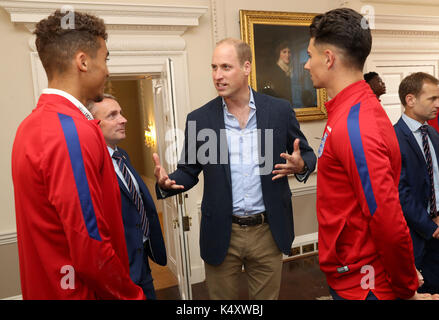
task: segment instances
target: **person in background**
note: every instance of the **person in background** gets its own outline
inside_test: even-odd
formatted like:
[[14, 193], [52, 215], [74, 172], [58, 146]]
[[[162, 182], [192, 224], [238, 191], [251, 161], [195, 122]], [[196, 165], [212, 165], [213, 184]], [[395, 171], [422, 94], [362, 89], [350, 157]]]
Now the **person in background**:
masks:
[[126, 151], [117, 145], [126, 138], [125, 128], [127, 120], [122, 114], [122, 109], [114, 96], [105, 93], [101, 102], [92, 102], [87, 106], [94, 118], [98, 120], [110, 155], [112, 159], [120, 190], [122, 205], [122, 214], [130, 268], [130, 276], [133, 281], [142, 288], [147, 299], [153, 301], [156, 297], [148, 257], [158, 264], [163, 266], [167, 264], [166, 250], [159, 220], [153, 200], [142, 178], [133, 167]]
[[291, 52], [290, 45], [287, 41], [283, 41], [276, 46], [275, 54], [276, 58], [275, 64], [273, 64], [271, 68], [267, 69], [264, 76], [263, 76], [265, 80], [263, 84], [263, 87], [261, 92], [272, 96], [284, 99], [292, 103], [292, 90], [291, 85], [292, 73]]
[[385, 84], [381, 78], [378, 74], [378, 73], [372, 71], [365, 74], [364, 75], [364, 79], [369, 85], [379, 101], [381, 101], [380, 96], [386, 93], [386, 88]]
[[418, 292], [439, 293], [439, 219], [438, 215], [439, 201], [439, 169], [438, 165], [439, 147], [439, 133], [428, 125], [427, 121], [436, 118], [439, 110], [439, 80], [426, 73], [418, 72], [410, 75], [403, 79], [399, 87], [399, 96], [405, 110], [398, 122], [394, 126], [400, 148], [402, 161], [401, 176], [399, 186], [399, 195], [402, 208], [409, 227], [414, 249], [414, 257], [416, 266], [423, 276], [424, 284]]

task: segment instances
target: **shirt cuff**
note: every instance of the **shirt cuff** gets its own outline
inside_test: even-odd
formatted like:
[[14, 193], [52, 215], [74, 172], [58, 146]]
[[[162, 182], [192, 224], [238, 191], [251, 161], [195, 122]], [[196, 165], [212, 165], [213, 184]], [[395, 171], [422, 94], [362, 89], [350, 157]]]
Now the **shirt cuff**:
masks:
[[303, 182], [306, 178], [308, 176], [309, 170], [308, 166], [307, 166], [305, 162], [304, 168], [304, 172], [302, 173], [297, 173], [295, 174], [296, 178], [299, 182]]
[[160, 193], [163, 198], [167, 198], [166, 197], [169, 193], [168, 191], [164, 190], [158, 186], [158, 189]]

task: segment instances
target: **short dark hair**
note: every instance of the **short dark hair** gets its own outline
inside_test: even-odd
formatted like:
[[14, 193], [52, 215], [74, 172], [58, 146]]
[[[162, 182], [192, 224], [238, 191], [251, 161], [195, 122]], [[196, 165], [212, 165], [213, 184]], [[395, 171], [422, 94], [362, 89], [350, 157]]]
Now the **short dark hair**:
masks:
[[36, 36], [36, 47], [41, 61], [49, 79], [50, 80], [54, 72], [62, 73], [66, 71], [71, 60], [79, 49], [94, 57], [100, 46], [98, 36], [106, 40], [107, 38], [104, 21], [97, 17], [86, 13], [74, 12], [74, 29], [64, 28], [62, 22], [66, 15], [57, 9], [53, 14], [37, 23], [34, 33]]
[[373, 71], [369, 72], [364, 74], [364, 80], [368, 83], [374, 78], [378, 76], [378, 73], [377, 73]]
[[315, 45], [322, 44], [330, 44], [340, 49], [344, 52], [347, 62], [358, 69], [362, 70], [367, 57], [371, 51], [372, 39], [371, 32], [368, 24], [365, 23], [365, 18], [360, 14], [354, 10], [347, 8], [338, 8], [319, 15], [315, 16], [310, 27], [310, 35], [314, 40]]
[[283, 49], [288, 48], [291, 50], [291, 43], [285, 40], [277, 44], [276, 49], [275, 47], [276, 56], [277, 54], [276, 61], [277, 61], [278, 57], [279, 59], [280, 53]]
[[416, 72], [418, 73], [413, 73], [403, 79], [399, 86], [398, 92], [400, 100], [403, 106], [406, 106], [406, 102], [405, 99], [408, 94], [412, 94], [416, 97], [418, 97], [422, 91], [422, 86], [423, 88], [424, 83], [431, 83], [435, 85], [439, 85], [439, 80], [433, 76], [429, 74], [422, 72]]

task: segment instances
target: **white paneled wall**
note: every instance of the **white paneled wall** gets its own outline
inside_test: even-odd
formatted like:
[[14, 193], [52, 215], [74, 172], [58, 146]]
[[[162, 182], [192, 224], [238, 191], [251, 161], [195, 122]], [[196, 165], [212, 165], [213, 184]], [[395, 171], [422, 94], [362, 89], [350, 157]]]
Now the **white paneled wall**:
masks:
[[412, 73], [422, 71], [438, 77], [439, 55], [438, 45], [439, 41], [439, 19], [435, 17], [405, 16], [388, 15], [375, 16], [375, 28], [372, 33], [373, 35], [373, 42], [372, 51], [365, 65], [365, 72], [374, 71], [378, 73], [386, 84], [387, 93], [380, 97], [383, 106], [393, 124], [397, 122], [403, 111], [398, 94], [399, 85], [402, 79]]

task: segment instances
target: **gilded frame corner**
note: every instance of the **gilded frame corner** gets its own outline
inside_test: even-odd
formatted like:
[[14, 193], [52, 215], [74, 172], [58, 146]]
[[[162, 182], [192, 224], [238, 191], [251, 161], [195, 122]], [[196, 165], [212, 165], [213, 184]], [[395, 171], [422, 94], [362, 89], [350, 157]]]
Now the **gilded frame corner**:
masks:
[[[295, 32], [294, 27], [305, 27], [310, 25], [313, 18], [318, 14], [312, 13], [303, 13], [281, 12], [264, 11], [240, 10], [240, 23], [241, 39], [250, 45], [252, 52], [253, 59], [252, 68], [249, 78], [250, 85], [258, 92], [258, 87], [257, 78], [258, 74], [256, 68], [255, 39], [255, 34], [254, 29], [255, 25], [280, 26], [284, 26], [291, 27], [291, 35]], [[305, 121], [318, 120], [327, 118], [327, 113], [324, 105], [328, 98], [327, 93], [325, 89], [314, 89], [316, 92], [316, 106], [308, 107], [294, 107], [297, 119], [300, 121]]]

